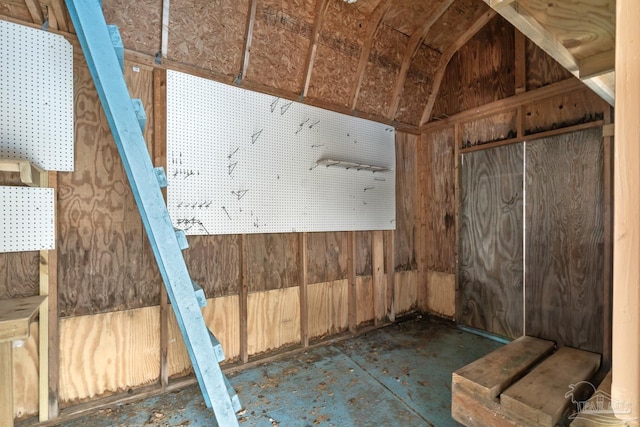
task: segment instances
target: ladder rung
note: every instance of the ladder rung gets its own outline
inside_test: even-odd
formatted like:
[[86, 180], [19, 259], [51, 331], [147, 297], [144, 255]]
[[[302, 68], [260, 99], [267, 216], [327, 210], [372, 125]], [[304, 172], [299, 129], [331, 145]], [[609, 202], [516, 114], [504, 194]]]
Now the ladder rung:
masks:
[[146, 124], [147, 119], [145, 109], [144, 111], [144, 106], [141, 100], [139, 99], [132, 99], [133, 104], [135, 113], [141, 130], [144, 131]]
[[192, 285], [194, 290], [194, 292], [198, 301], [198, 303], [201, 308], [206, 306], [207, 302], [206, 300], [206, 296], [202, 288], [194, 281], [192, 281]]
[[124, 71], [124, 47], [119, 31], [118, 26], [114, 25], [107, 25], [107, 26], [113, 47], [120, 65], [121, 71]]
[[184, 230], [179, 229], [175, 229], [175, 233], [180, 249], [183, 250], [187, 249], [189, 247]]
[[219, 363], [225, 360], [225, 357], [224, 352], [220, 343], [213, 333], [209, 330], [209, 333], [212, 345], [214, 349], [214, 352]]
[[168, 181], [163, 167], [154, 167], [154, 172], [160, 188], [166, 188], [168, 185]]

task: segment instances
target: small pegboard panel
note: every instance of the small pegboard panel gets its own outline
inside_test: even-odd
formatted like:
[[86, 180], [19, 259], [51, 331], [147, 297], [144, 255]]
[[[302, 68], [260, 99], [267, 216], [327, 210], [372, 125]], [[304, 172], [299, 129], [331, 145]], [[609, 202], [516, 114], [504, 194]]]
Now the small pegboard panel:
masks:
[[73, 56], [72, 45], [62, 36], [0, 20], [0, 113], [0, 158], [28, 160], [46, 170], [72, 171], [74, 166], [73, 89]]
[[13, 252], [55, 249], [54, 192], [52, 188], [23, 187], [0, 186], [0, 221], [2, 228], [0, 235], [0, 252]]
[[168, 208], [175, 227], [182, 229], [188, 234], [218, 234], [368, 230], [395, 229], [395, 128], [386, 125], [251, 91], [174, 71], [167, 71], [167, 150]]

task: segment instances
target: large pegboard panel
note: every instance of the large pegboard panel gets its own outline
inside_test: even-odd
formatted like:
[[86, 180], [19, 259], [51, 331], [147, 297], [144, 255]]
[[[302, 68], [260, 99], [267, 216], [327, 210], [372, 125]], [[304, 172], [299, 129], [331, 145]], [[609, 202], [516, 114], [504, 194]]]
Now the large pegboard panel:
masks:
[[216, 234], [395, 229], [395, 131], [393, 127], [220, 83], [178, 72], [167, 71], [167, 146], [168, 208], [175, 226], [190, 234]]
[[0, 252], [11, 252], [55, 249], [54, 191], [50, 188], [24, 187], [0, 186], [0, 221], [2, 228], [0, 235]]
[[46, 170], [72, 171], [74, 163], [73, 106], [73, 58], [72, 45], [62, 36], [0, 20], [0, 113], [0, 158], [21, 159], [28, 160]]

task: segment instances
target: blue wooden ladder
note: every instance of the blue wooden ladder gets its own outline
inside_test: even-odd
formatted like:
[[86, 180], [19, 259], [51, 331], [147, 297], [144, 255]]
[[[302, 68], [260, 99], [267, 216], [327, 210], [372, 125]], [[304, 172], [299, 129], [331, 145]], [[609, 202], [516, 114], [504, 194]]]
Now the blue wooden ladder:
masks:
[[168, 183], [163, 168], [154, 168], [142, 133], [146, 120], [141, 100], [131, 100], [123, 74], [124, 50], [117, 27], [106, 24], [99, 0], [65, 0], [120, 155], [152, 248], [206, 404], [213, 410], [219, 425], [225, 427], [238, 426], [236, 412], [241, 409], [237, 396], [222, 372], [219, 363], [225, 358], [220, 344], [206, 326], [201, 310], [206, 301], [203, 291], [191, 279], [181, 251], [188, 246], [184, 232], [174, 229], [161, 190]]

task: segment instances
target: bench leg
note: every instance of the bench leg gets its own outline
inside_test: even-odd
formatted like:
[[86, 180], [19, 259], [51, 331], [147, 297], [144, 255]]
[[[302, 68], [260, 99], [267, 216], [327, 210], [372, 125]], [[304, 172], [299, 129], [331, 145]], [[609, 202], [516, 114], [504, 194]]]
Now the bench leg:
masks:
[[13, 389], [12, 344], [10, 340], [6, 342], [0, 342], [0, 377], [2, 381], [0, 384], [0, 426], [13, 427], [14, 423], [13, 410]]

